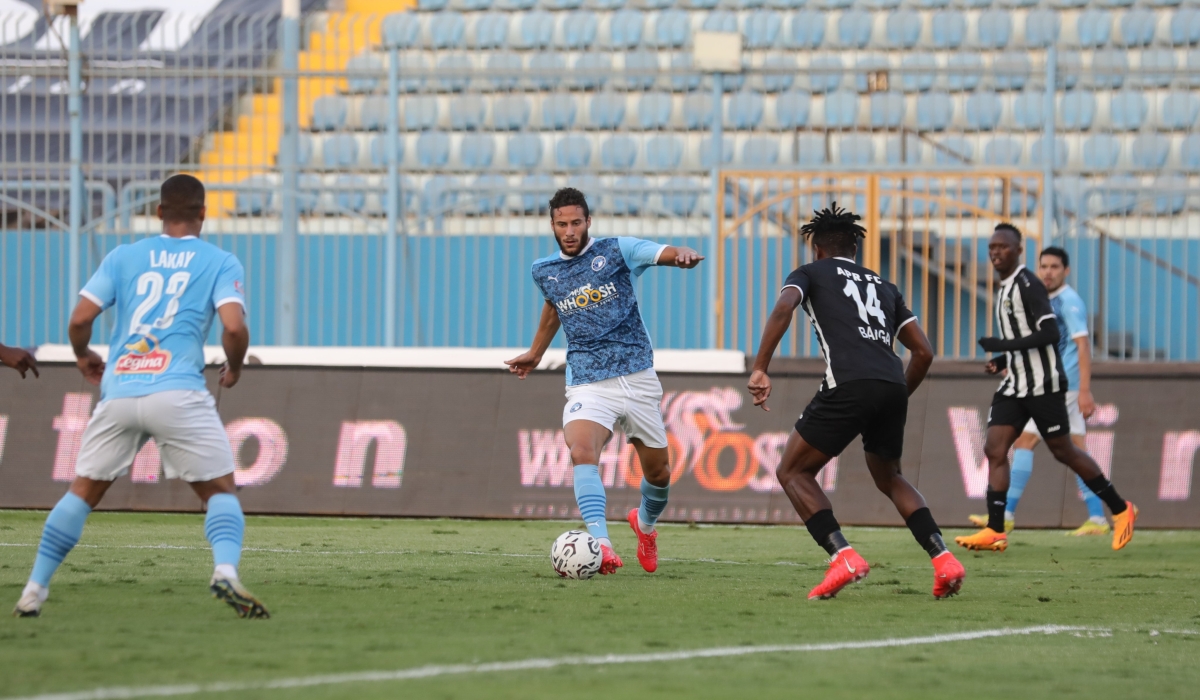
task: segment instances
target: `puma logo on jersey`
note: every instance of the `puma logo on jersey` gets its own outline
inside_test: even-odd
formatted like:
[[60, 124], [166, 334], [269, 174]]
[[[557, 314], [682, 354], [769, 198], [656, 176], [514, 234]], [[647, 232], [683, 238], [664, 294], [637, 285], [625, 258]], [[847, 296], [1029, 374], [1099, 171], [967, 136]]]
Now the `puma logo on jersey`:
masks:
[[177, 253], [170, 253], [166, 251], [150, 251], [150, 266], [153, 268], [162, 268], [175, 269], [187, 267], [190, 263], [196, 254], [194, 251], [189, 251]]

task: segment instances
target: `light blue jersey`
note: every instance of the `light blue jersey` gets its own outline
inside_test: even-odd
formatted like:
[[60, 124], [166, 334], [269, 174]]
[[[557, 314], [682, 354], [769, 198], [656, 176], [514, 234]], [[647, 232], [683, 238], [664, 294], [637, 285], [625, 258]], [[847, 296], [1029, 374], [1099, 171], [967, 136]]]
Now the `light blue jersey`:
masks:
[[243, 267], [235, 256], [195, 237], [173, 238], [163, 235], [120, 246], [108, 254], [80, 294], [105, 309], [115, 305], [117, 316], [101, 387], [101, 400], [142, 396], [170, 390], [205, 390], [203, 346], [218, 307], [234, 302], [245, 307]]
[[1068, 390], [1078, 391], [1080, 386], [1078, 348], [1074, 339], [1089, 336], [1086, 308], [1081, 298], [1073, 288], [1065, 284], [1050, 294], [1051, 306], [1056, 318], [1060, 332], [1060, 338], [1058, 342], [1058, 349], [1068, 381]]

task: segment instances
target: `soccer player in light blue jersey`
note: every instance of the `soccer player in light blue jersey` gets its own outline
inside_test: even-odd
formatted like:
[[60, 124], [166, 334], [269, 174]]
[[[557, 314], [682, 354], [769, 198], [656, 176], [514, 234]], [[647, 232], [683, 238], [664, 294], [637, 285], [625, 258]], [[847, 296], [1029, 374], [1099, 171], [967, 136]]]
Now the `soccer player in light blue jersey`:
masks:
[[664, 245], [632, 237], [592, 238], [589, 234], [591, 219], [586, 197], [576, 189], [564, 188], [555, 193], [549, 204], [552, 228], [561, 253], [533, 262], [532, 275], [545, 300], [531, 350], [505, 363], [522, 380], [538, 365], [561, 325], [567, 337], [566, 402], [563, 413], [564, 435], [574, 466], [574, 489], [579, 509], [589, 532], [600, 541], [603, 559], [600, 574], [610, 574], [623, 565], [613, 548], [607, 529], [606, 494], [597, 468], [602, 451], [618, 423], [639, 456], [643, 472], [640, 507], [629, 512], [626, 518], [638, 539], [638, 560], [647, 573], [657, 570], [656, 522], [667, 504], [670, 475], [667, 435], [660, 408], [663, 390], [653, 367], [653, 349], [634, 294], [633, 279], [653, 265], [694, 268], [705, 258], [691, 248]]
[[[1065, 281], [1070, 272], [1068, 252], [1059, 247], [1047, 247], [1040, 253], [1038, 273], [1049, 294], [1052, 308], [1060, 330], [1058, 349], [1068, 381], [1066, 396], [1071, 439], [1080, 449], [1086, 449], [1086, 420], [1095, 412], [1095, 403], [1090, 389], [1091, 377], [1090, 336], [1085, 305], [1079, 294]], [[1012, 461], [1010, 486], [1007, 495], [1006, 530], [1011, 531], [1015, 525], [1015, 513], [1033, 469], [1034, 450], [1041, 438], [1032, 419], [1015, 443]], [[1081, 526], [1069, 533], [1076, 536], [1105, 535], [1111, 531], [1103, 509], [1103, 502], [1075, 476], [1090, 516]], [[986, 525], [987, 516], [972, 516], [971, 520], [982, 527]]]
[[[250, 337], [245, 323], [244, 270], [235, 256], [199, 239], [205, 215], [205, 190], [199, 179], [179, 174], [163, 182], [158, 213], [163, 222], [163, 234], [113, 249], [84, 288], [69, 324], [69, 335], [81, 372], [88, 381], [101, 387], [101, 399], [83, 435], [72, 485], [47, 518], [31, 576], [14, 611], [14, 616], [37, 617], [48, 595], [52, 575], [80, 538], [86, 519], [115, 480], [129, 470], [137, 453], [151, 437], [156, 441], [166, 476], [187, 480], [206, 507], [205, 533], [211, 544], [215, 565], [209, 588], [215, 597], [233, 606], [240, 617], [268, 618], [266, 608], [240, 584], [238, 573], [245, 521], [236, 492], [233, 453], [214, 401], [205, 384], [203, 344], [216, 315], [225, 327], [221, 340], [228, 359], [220, 374], [220, 386], [231, 389], [239, 380]], [[88, 347], [95, 318], [112, 306], [117, 314], [106, 361]]]

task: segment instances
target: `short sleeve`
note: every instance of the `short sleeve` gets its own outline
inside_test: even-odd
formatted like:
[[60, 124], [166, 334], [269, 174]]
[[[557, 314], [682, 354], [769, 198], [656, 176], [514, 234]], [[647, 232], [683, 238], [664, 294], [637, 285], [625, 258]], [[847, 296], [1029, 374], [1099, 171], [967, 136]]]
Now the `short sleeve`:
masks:
[[1081, 301], [1077, 298], [1069, 298], [1064, 300], [1063, 309], [1063, 319], [1065, 323], [1068, 337], [1072, 338], [1089, 337], [1086, 312]]
[[895, 325], [895, 332], [898, 333], [903, 327], [909, 323], [917, 320], [915, 314], [908, 308], [904, 299], [898, 288], [891, 284], [895, 300], [895, 304], [893, 314]]
[[539, 279], [535, 268], [531, 268], [531, 276], [536, 286], [541, 293], [546, 302], [554, 303]]
[[801, 293], [801, 302], [808, 296], [810, 277], [807, 270], [802, 266], [789, 274], [780, 290], [780, 292], [789, 287], [798, 289]]
[[647, 240], [633, 237], [618, 237], [618, 244], [626, 265], [634, 276], [639, 275], [647, 268], [656, 265], [662, 252], [667, 246]]
[[1020, 294], [1028, 316], [1032, 321], [1033, 329], [1038, 329], [1044, 320], [1049, 319], [1057, 321], [1047, 292], [1043, 284], [1028, 274], [1015, 282], [1018, 286]]
[[116, 257], [124, 246], [119, 246], [106, 256], [97, 270], [78, 294], [83, 297], [88, 299], [103, 309], [107, 309], [115, 303], [116, 299], [118, 273]]
[[228, 255], [223, 262], [218, 274], [212, 297], [214, 308], [219, 308], [229, 303], [238, 303], [245, 309], [246, 305], [245, 298], [245, 292], [244, 269], [242, 265], [234, 255]]

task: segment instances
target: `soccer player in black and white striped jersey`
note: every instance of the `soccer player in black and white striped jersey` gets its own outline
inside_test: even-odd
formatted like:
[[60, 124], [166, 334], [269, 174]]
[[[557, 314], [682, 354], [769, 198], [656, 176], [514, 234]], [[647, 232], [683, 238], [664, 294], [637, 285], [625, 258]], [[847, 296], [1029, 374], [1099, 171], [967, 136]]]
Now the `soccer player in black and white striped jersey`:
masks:
[[995, 323], [1000, 337], [983, 337], [978, 342], [985, 352], [1003, 353], [992, 358], [984, 367], [989, 374], [1005, 373], [991, 403], [984, 451], [989, 463], [989, 484], [987, 493], [988, 525], [975, 535], [959, 537], [954, 541], [968, 549], [1004, 551], [1007, 546], [1004, 521], [1010, 477], [1009, 451], [1031, 418], [1055, 458], [1078, 474], [1086, 486], [1105, 502], [1113, 514], [1113, 550], [1122, 549], [1132, 538], [1138, 508], [1120, 497], [1094, 460], [1070, 441], [1070, 423], [1066, 403], [1067, 379], [1057, 347], [1060, 331], [1044, 284], [1020, 263], [1023, 235], [1013, 224], [1003, 223], [997, 225], [989, 242], [989, 257], [1001, 280], [996, 299]]

